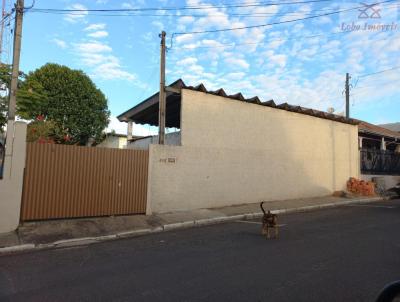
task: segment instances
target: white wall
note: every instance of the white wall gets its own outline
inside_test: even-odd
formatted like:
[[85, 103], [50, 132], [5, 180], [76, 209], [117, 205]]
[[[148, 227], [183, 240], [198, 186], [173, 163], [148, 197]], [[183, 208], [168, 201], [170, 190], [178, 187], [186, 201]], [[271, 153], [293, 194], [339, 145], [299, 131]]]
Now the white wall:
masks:
[[7, 136], [6, 155], [4, 164], [3, 179], [0, 179], [0, 233], [10, 232], [16, 230], [19, 224], [22, 193], [23, 185], [23, 177], [25, 164], [26, 146], [26, 124], [22, 122], [15, 122], [13, 125], [10, 121], [7, 128]]
[[344, 190], [349, 176], [359, 177], [358, 128], [355, 126], [277, 109], [246, 103], [204, 93], [183, 89], [181, 111], [181, 146], [168, 146], [150, 145], [150, 168], [148, 202], [153, 212], [163, 212], [222, 206], [272, 200], [303, 198], [327, 195], [336, 190]]
[[[152, 144], [158, 144], [158, 135], [154, 136], [151, 136], [139, 139], [136, 140], [129, 143], [127, 148], [130, 149], [148, 150], [151, 143]], [[178, 132], [174, 132], [165, 134], [165, 144], [168, 145], [180, 145], [181, 141], [180, 131], [176, 131]]]
[[116, 148], [123, 149], [127, 147], [127, 138], [114, 135], [107, 135], [105, 139], [99, 144], [95, 147], [110, 148]]

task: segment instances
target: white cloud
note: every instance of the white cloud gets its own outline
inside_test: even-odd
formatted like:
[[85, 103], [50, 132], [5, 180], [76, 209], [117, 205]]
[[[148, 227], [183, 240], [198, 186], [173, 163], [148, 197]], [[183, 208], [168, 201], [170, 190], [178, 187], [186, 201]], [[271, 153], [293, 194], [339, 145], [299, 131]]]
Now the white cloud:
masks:
[[191, 16], [184, 16], [179, 18], [179, 23], [182, 24], [189, 24], [194, 22], [195, 18]]
[[122, 67], [118, 58], [114, 56], [105, 56], [103, 61], [98, 63], [100, 65], [95, 66], [92, 73], [94, 77], [100, 78], [104, 80], [115, 80], [117, 79], [122, 80], [133, 81], [137, 79], [137, 76], [122, 69]]
[[113, 55], [109, 55], [88, 53], [81, 53], [80, 58], [82, 63], [87, 66], [91, 68], [91, 75], [96, 78], [104, 80], [120, 80], [133, 81], [137, 80], [137, 76], [124, 70], [121, 64], [119, 59]]
[[216, 40], [206, 39], [202, 40], [202, 42], [203, 46], [210, 47], [222, 47], [223, 45], [222, 43]]
[[68, 13], [70, 14], [65, 15], [64, 20], [71, 23], [85, 22], [86, 17], [88, 14], [87, 8], [83, 5], [78, 3], [79, 4], [74, 4], [66, 8], [69, 8], [67, 9], [79, 10], [79, 11]]
[[122, 3], [121, 7], [124, 9], [132, 9], [136, 7], [131, 3], [123, 2], [125, 3]]
[[85, 53], [94, 53], [111, 52], [112, 50], [113, 49], [109, 46], [103, 43], [95, 41], [90, 41], [92, 42], [76, 43], [75, 44], [76, 49], [78, 52]]
[[196, 28], [206, 29], [209, 28], [225, 28], [229, 26], [230, 24], [228, 15], [225, 13], [216, 9], [217, 10], [207, 10], [208, 14], [208, 16], [207, 17], [199, 18], [197, 22], [196, 23]]
[[275, 49], [284, 44], [285, 42], [286, 41], [282, 39], [280, 40], [276, 40], [269, 42], [268, 41], [267, 47], [271, 49]]
[[95, 24], [91, 24], [84, 29], [86, 31], [91, 31], [104, 30], [106, 26], [106, 24], [102, 23], [93, 23]]
[[[127, 123], [124, 122], [120, 122], [115, 116], [111, 116], [110, 118], [110, 122], [107, 128], [106, 127], [106, 132], [110, 132], [114, 131], [118, 134], [123, 134], [123, 135], [127, 134]], [[133, 123], [133, 135], [141, 136], [156, 135], [157, 133], [154, 127], [147, 126]]]
[[51, 41], [54, 43], [59, 47], [63, 49], [65, 49], [67, 47], [67, 43], [64, 41], [60, 39], [56, 38], [52, 39]]
[[158, 21], [154, 21], [150, 23], [154, 26], [160, 31], [164, 29], [164, 26], [162, 22]]
[[265, 53], [266, 57], [266, 63], [272, 65], [280, 65], [278, 66], [283, 67], [286, 65], [287, 57], [286, 55], [282, 54], [275, 54], [274, 51], [270, 50]]
[[89, 33], [88, 36], [94, 38], [103, 38], [108, 36], [108, 32], [103, 30], [101, 31], [97, 31]]
[[232, 68], [235, 69], [248, 69], [250, 65], [249, 64], [245, 59], [238, 58], [234, 57], [229, 57], [225, 58], [225, 63], [230, 65], [228, 66]]
[[197, 58], [191, 57], [187, 57], [187, 58], [180, 60], [175, 64], [179, 66], [184, 66], [191, 65], [197, 63]]
[[316, 19], [315, 18], [315, 23], [318, 24], [328, 24], [332, 23], [332, 19], [328, 16], [324, 16], [320, 17]]
[[135, 0], [137, 1], [123, 2], [121, 6], [121, 7], [125, 9], [133, 9], [141, 7], [139, 6], [144, 6], [145, 2], [145, 0]]
[[134, 74], [126, 71], [117, 57], [111, 54], [112, 52], [112, 48], [106, 44], [95, 41], [90, 41], [92, 42], [76, 43], [74, 44], [75, 48], [75, 53], [80, 59], [82, 64], [86, 66], [91, 68], [91, 75], [96, 78], [104, 80], [124, 80], [133, 82], [137, 80], [137, 76]]
[[243, 72], [232, 72], [234, 73], [229, 73], [224, 76], [224, 78], [228, 79], [229, 80], [236, 81], [240, 80], [244, 78], [246, 74]]
[[[177, 36], [174, 42], [177, 51], [173, 52], [169, 78], [181, 77], [193, 85], [203, 82], [210, 90], [221, 87], [234, 93], [240, 90], [250, 96], [258, 95], [265, 100], [273, 98], [279, 103], [284, 101], [309, 107], [325, 110], [329, 107], [335, 107], [338, 111], [342, 111], [343, 97], [341, 93], [343, 89], [344, 73], [349, 72], [354, 75], [375, 71], [400, 65], [400, 40], [395, 37], [398, 32], [356, 32], [348, 34], [333, 35], [341, 25], [337, 18], [323, 17], [307, 22], [294, 22], [289, 24], [267, 28], [247, 29], [229, 32]], [[186, 30], [176, 30], [188, 32], [199, 30], [216, 29], [232, 27], [242, 27], [270, 22], [265, 20], [269, 18], [278, 21], [292, 20], [313, 14], [317, 8], [313, 5], [304, 5], [296, 8], [296, 14], [287, 14], [282, 17], [275, 15], [280, 7], [284, 13], [289, 11], [283, 6], [270, 6], [233, 10], [232, 13], [266, 13], [265, 18], [245, 18], [227, 14], [226, 10], [216, 8], [195, 12], [205, 17], [182, 19]], [[387, 83], [382, 89], [376, 89], [379, 85], [371, 88], [372, 92], [367, 88], [359, 91], [361, 102], [365, 102], [373, 96], [385, 97], [399, 91], [395, 86], [400, 80], [397, 75], [391, 84]], [[187, 0], [185, 5], [211, 5], [201, 0]], [[325, 6], [334, 10], [346, 8], [337, 5]], [[241, 3], [249, 3], [255, 0], [241, 0]], [[385, 73], [381, 76], [386, 78], [390, 75]], [[299, 38], [316, 35], [314, 38]], [[358, 11], [351, 18], [357, 18]], [[232, 43], [237, 46], [225, 46]]]
[[194, 35], [192, 34], [185, 34], [183, 35], [178, 35], [175, 39], [176, 43], [187, 43], [193, 40], [194, 39]]
[[285, 15], [282, 17], [280, 19], [281, 22], [284, 22], [296, 19], [300, 19], [304, 18], [308, 16], [312, 10], [312, 9], [311, 5], [306, 4], [301, 6], [296, 10], [296, 15], [294, 15], [291, 13], [290, 12]]

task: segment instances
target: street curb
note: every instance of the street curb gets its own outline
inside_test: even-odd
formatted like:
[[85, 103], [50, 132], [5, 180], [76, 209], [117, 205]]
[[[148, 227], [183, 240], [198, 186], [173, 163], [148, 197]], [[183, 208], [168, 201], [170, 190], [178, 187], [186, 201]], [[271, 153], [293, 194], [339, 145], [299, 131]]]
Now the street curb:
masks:
[[31, 250], [35, 248], [35, 244], [20, 244], [22, 245], [18, 245], [6, 247], [0, 248], [0, 254], [7, 253], [18, 252], [22, 251], [26, 251]]
[[[148, 228], [121, 232], [115, 234], [105, 235], [94, 237], [87, 237], [67, 239], [44, 244], [24, 244], [0, 248], [0, 255], [44, 249], [53, 248], [63, 248], [90, 245], [96, 243], [112, 240], [134, 237], [150, 234], [193, 227], [210, 225], [239, 220], [249, 220], [258, 218], [262, 218], [263, 212], [255, 212], [253, 213], [247, 213], [228, 216], [223, 216], [208, 218], [166, 224], [152, 228]], [[361, 204], [385, 200], [385, 198], [379, 197], [373, 197], [366, 199], [353, 199], [337, 202], [323, 204], [311, 206], [307, 206], [295, 208], [272, 210], [271, 213], [276, 214], [283, 214], [310, 211], [320, 209], [324, 209], [337, 207], [352, 204]]]

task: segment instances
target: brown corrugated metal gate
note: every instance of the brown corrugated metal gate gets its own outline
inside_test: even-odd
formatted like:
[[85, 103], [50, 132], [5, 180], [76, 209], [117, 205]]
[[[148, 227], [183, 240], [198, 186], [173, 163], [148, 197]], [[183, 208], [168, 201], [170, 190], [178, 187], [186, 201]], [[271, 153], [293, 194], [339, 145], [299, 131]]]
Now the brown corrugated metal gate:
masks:
[[78, 217], [82, 217], [129, 214], [141, 214], [146, 212], [148, 162], [148, 151], [142, 150], [131, 150], [100, 148], [47, 144], [28, 143], [21, 213], [21, 221], [33, 220]]

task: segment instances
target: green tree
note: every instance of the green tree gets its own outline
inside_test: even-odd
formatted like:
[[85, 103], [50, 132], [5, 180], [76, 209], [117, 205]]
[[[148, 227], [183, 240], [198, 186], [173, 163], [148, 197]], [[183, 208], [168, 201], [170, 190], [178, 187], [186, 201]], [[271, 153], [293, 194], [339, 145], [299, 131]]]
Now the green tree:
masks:
[[7, 93], [10, 82], [11, 76], [11, 69], [10, 65], [2, 64], [0, 64], [0, 133], [4, 131], [4, 126], [5, 126], [7, 122], [8, 100]]
[[104, 128], [108, 125], [110, 113], [108, 109], [106, 97], [95, 85], [87, 75], [79, 70], [73, 70], [65, 66], [49, 63], [28, 74], [22, 85], [17, 97], [17, 111], [20, 116], [27, 119], [33, 120], [42, 115], [44, 120], [53, 122], [55, 126], [53, 133], [56, 143], [76, 144], [85, 145], [91, 137], [97, 141], [101, 140], [101, 135]]
[[[5, 126], [7, 122], [8, 104], [9, 100], [8, 95], [11, 79], [11, 65], [5, 64], [1, 64], [0, 62], [0, 132], [4, 132], [4, 126]], [[18, 87], [20, 88], [23, 81], [26, 75], [22, 72], [20, 72], [19, 75]]]

